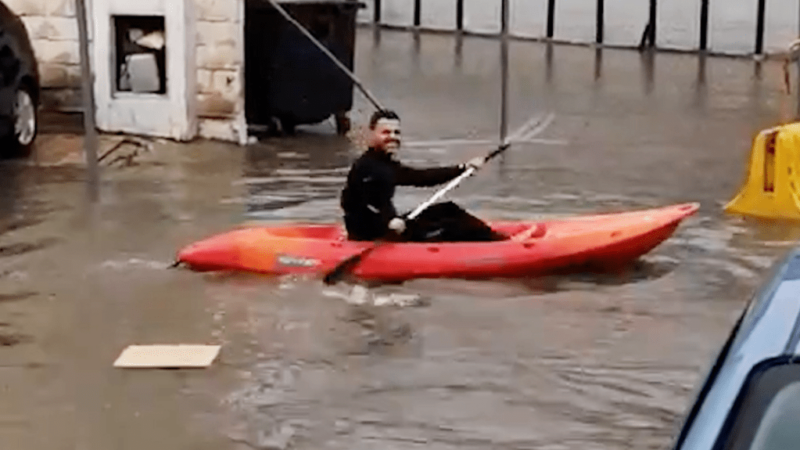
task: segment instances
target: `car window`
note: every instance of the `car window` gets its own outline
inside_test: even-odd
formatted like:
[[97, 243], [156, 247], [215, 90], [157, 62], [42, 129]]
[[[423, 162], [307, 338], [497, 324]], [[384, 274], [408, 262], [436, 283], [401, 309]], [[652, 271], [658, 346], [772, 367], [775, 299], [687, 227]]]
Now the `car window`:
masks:
[[743, 393], [727, 420], [715, 449], [732, 450], [779, 450], [800, 448], [800, 364], [782, 363], [772, 363], [755, 368]]
[[797, 448], [800, 444], [800, 406], [800, 380], [783, 387], [771, 401], [765, 412], [762, 420], [757, 429], [752, 443], [749, 447], [750, 450], [776, 450]]

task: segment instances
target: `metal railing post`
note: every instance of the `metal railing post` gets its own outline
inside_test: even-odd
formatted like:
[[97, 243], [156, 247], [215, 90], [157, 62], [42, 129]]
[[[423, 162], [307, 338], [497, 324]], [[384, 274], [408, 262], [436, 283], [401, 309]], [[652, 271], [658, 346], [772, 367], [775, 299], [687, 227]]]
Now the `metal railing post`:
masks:
[[597, 0], [596, 13], [596, 44], [602, 44], [604, 39], [604, 6], [605, 0]]
[[463, 31], [464, 25], [464, 0], [456, 0], [456, 27], [459, 32]]
[[381, 24], [382, 16], [382, 0], [374, 0], [373, 19], [373, 23], [377, 25]]
[[701, 51], [706, 51], [708, 44], [709, 11], [709, 0], [701, 0], [700, 21], [700, 40], [699, 47]]
[[758, 0], [757, 21], [756, 39], [755, 46], [755, 54], [763, 54], [764, 41], [766, 12], [766, 0]]

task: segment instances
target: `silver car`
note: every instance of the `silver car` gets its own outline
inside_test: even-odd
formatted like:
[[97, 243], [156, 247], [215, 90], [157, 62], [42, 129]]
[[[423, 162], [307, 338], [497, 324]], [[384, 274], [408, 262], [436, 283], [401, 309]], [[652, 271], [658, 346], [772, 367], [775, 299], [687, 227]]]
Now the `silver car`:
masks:
[[740, 317], [696, 396], [672, 448], [679, 450], [787, 450], [800, 448], [800, 246], [773, 268], [767, 282], [751, 300]]

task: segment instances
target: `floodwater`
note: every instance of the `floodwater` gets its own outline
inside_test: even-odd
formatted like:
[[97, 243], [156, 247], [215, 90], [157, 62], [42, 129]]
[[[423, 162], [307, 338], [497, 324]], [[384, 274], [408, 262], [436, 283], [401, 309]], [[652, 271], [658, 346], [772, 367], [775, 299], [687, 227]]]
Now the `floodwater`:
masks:
[[[8, 449], [341, 449], [571, 449], [666, 448], [690, 399], [691, 393], [763, 273], [800, 235], [799, 227], [755, 222], [724, 214], [722, 208], [742, 182], [752, 137], [794, 107], [782, 96], [780, 66], [673, 55], [640, 56], [636, 53], [514, 43], [512, 49], [510, 131], [537, 114], [556, 114], [536, 143], [519, 144], [451, 193], [451, 198], [485, 218], [522, 218], [624, 210], [697, 200], [703, 207], [668, 240], [627, 273], [610, 276], [570, 276], [512, 282], [416, 281], [381, 289], [422, 295], [428, 303], [416, 307], [354, 306], [341, 299], [348, 286], [326, 288], [320, 281], [223, 274], [200, 274], [168, 267], [180, 246], [247, 221], [337, 221], [337, 195], [356, 150], [327, 124], [309, 128], [293, 139], [271, 139], [245, 148], [207, 141], [188, 145], [160, 143], [135, 166], [105, 170], [100, 204], [89, 206], [81, 170], [12, 160], [0, 164], [0, 387], [0, 443]], [[438, 139], [495, 139], [500, 125], [497, 41], [394, 33], [359, 33], [357, 71], [379, 99], [402, 114], [406, 139], [405, 160], [418, 164], [460, 162], [488, 150], [487, 146], [412, 145]], [[210, 368], [195, 370], [122, 370], [111, 366], [125, 345], [156, 343], [214, 343], [222, 345], [220, 357]], [[433, 190], [402, 189], [397, 204], [407, 209], [425, 199]], [[370, 109], [358, 93], [353, 119], [364, 120]]]

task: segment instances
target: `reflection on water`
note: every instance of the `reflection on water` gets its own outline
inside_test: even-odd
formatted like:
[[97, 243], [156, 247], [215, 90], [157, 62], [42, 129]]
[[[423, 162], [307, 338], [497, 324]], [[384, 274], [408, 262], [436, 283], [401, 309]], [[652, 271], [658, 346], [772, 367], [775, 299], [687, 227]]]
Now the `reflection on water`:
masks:
[[602, 77], [603, 62], [602, 59], [603, 49], [599, 47], [595, 51], [594, 77], [594, 80], [597, 81], [601, 79]]

